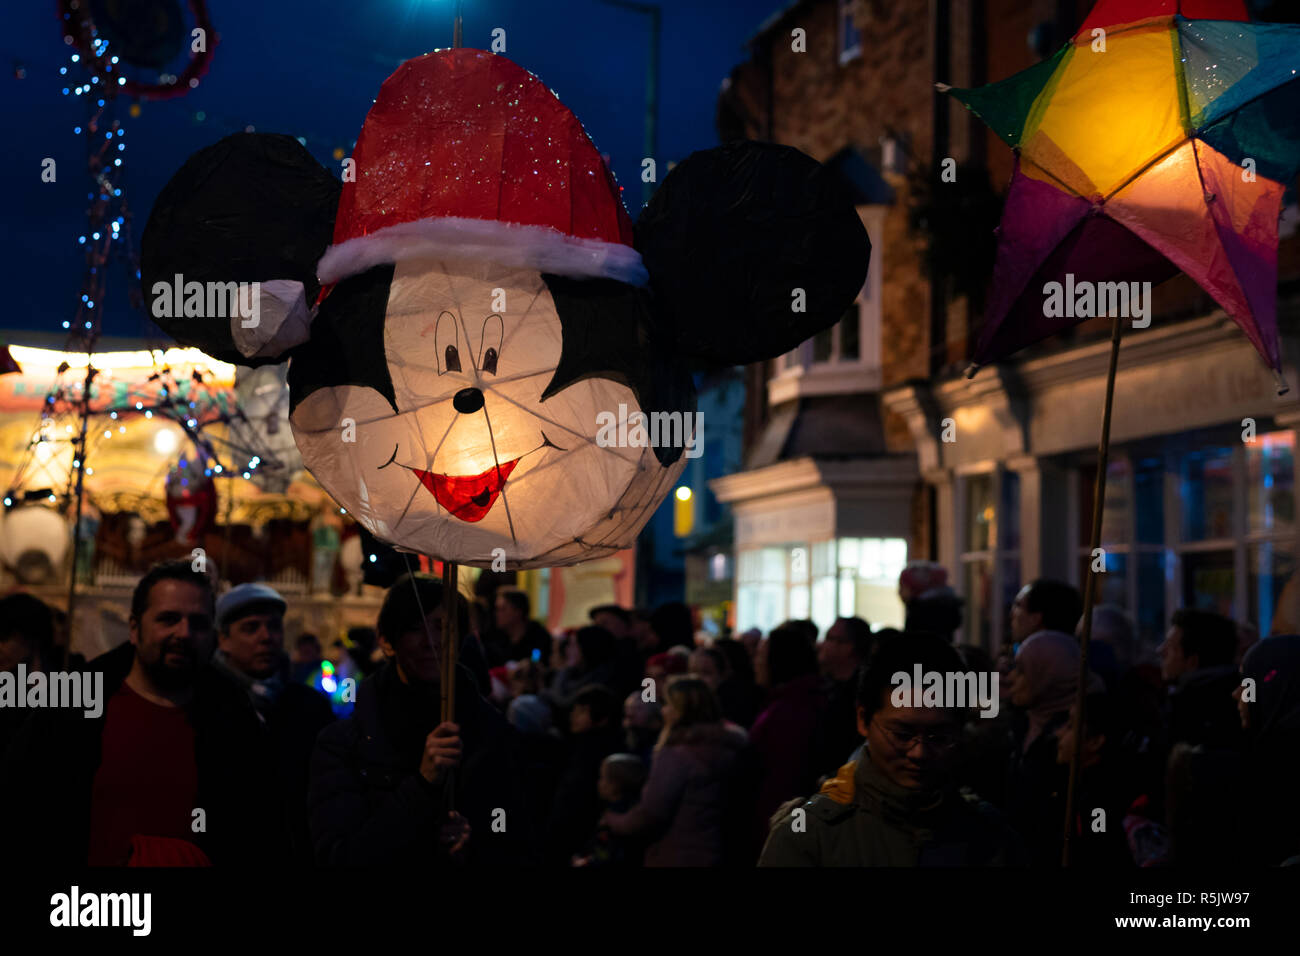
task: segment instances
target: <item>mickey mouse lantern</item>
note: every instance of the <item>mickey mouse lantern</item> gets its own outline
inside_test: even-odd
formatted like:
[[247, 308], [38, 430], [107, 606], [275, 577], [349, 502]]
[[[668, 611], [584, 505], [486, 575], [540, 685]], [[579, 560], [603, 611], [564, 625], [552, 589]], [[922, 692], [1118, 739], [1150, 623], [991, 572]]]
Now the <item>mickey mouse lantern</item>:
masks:
[[142, 281], [147, 302], [158, 284], [258, 283], [258, 324], [222, 315], [157, 318], [165, 332], [220, 359], [248, 366], [289, 361], [290, 423], [305, 465], [335, 500], [376, 537], [400, 549], [487, 568], [503, 550], [508, 568], [559, 566], [602, 557], [629, 546], [685, 467], [682, 446], [622, 447], [601, 438], [601, 418], [694, 412], [693, 370], [774, 358], [841, 318], [864, 283], [871, 245], [852, 203], [820, 165], [793, 148], [747, 141], [695, 153], [672, 170], [633, 226], [609, 170], [577, 119], [538, 78], [498, 54], [452, 48], [407, 61], [384, 83], [356, 142], [354, 174], [340, 183], [289, 136], [237, 133], [191, 156], [158, 196], [142, 240]]

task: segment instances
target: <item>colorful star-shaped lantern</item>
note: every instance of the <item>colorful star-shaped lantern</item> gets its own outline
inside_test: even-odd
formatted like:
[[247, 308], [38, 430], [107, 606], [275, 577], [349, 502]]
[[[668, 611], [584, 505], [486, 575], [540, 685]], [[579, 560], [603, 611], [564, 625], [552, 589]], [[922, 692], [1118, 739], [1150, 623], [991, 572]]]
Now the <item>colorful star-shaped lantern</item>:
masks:
[[1242, 0], [1101, 0], [1075, 37], [1054, 56], [1003, 81], [979, 88], [950, 91], [1018, 152], [1003, 216], [986, 326], [976, 350], [976, 365], [985, 364], [1082, 321], [1088, 315], [1045, 315], [1043, 286], [1072, 274], [1074, 283], [1162, 281], [1182, 270], [1205, 289], [1237, 324], [1272, 368], [1281, 371], [1276, 304], [1278, 224], [1284, 190], [1294, 182], [1300, 160], [1300, 26], [1248, 22]]

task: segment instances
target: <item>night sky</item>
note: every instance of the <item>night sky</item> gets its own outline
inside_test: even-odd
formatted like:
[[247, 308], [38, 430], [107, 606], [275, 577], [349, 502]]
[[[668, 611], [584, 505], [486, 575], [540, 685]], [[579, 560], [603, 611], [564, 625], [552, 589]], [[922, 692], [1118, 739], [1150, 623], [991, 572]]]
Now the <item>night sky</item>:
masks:
[[[402, 60], [451, 45], [453, 0], [209, 0], [209, 11], [220, 40], [200, 87], [175, 100], [141, 102], [141, 116], [131, 119], [124, 101], [117, 110], [125, 125], [124, 188], [133, 214], [136, 246], [157, 192], [191, 153], [247, 126], [304, 137], [316, 158], [337, 174], [336, 147], [349, 152], [381, 83]], [[58, 75], [60, 66], [70, 66], [53, 0], [5, 3], [0, 19], [0, 54], [5, 59], [0, 115], [5, 144], [0, 160], [11, 195], [0, 221], [0, 268], [7, 294], [0, 329], [62, 332], [62, 320], [73, 318], [85, 259], [76, 239], [83, 231], [89, 182], [85, 170], [86, 137], [73, 132], [86, 118], [86, 103], [60, 92], [69, 78]], [[640, 207], [648, 17], [593, 0], [464, 0], [464, 45], [490, 49], [493, 28], [506, 29], [506, 56], [538, 75], [582, 121], [600, 151], [609, 154], [633, 219]], [[667, 163], [716, 144], [714, 109], [720, 82], [745, 55], [743, 44], [784, 0], [662, 0], [658, 161], [661, 180]], [[110, 273], [103, 329], [106, 335], [164, 339], [127, 301], [128, 274], [123, 263]], [[40, 167], [45, 156], [57, 161], [57, 182], [42, 183]], [[179, 75], [185, 62], [179, 58], [169, 70]]]

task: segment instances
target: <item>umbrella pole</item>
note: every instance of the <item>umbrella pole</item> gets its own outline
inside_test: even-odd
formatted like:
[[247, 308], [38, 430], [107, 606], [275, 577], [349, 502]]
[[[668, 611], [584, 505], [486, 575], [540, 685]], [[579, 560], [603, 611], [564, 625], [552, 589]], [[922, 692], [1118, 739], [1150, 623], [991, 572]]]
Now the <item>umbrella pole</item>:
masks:
[[1108, 370], [1093, 509], [1088, 573], [1085, 588], [1075, 713], [1072, 723], [1074, 747], [1070, 765], [1062, 859], [1062, 867], [1070, 866], [1077, 789], [1079, 781], [1084, 738], [1088, 676], [1088, 653], [1092, 627], [1092, 613], [1096, 597], [1098, 573], [1095, 569], [1095, 556], [1100, 544], [1107, 471], [1114, 387], [1122, 326], [1118, 310], [1112, 321], [1111, 350]]
[[[443, 614], [442, 643], [440, 651], [441, 677], [441, 721], [446, 722], [455, 720], [455, 681], [460, 636], [456, 603], [457, 594], [458, 568], [456, 562], [443, 560]], [[448, 811], [454, 810], [454, 793], [453, 774], [449, 772], [447, 776], [446, 796], [445, 800]]]

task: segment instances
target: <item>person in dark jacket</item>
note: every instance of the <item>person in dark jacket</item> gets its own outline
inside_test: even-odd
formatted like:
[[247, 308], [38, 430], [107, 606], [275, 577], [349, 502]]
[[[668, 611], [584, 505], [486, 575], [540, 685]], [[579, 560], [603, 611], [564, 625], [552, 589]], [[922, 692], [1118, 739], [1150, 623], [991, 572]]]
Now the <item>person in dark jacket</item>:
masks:
[[876, 651], [859, 684], [858, 707], [859, 732], [866, 738], [863, 757], [846, 765], [809, 800], [789, 810], [773, 823], [759, 866], [961, 866], [1016, 865], [1024, 861], [1018, 839], [991, 806], [957, 792], [952, 778], [953, 752], [959, 740], [963, 713], [944, 700], [945, 706], [911, 707], [894, 702], [896, 673], [913, 674], [915, 667], [942, 674], [962, 670], [961, 660], [946, 640], [930, 635], [913, 634], [877, 641]]
[[[596, 793], [608, 810], [615, 813], [624, 813], [636, 805], [643, 790], [647, 774], [645, 764], [634, 754], [614, 753], [601, 763]], [[636, 837], [617, 837], [606, 827], [598, 827], [582, 851], [574, 856], [571, 862], [572, 866], [639, 868], [642, 864], [643, 849]]]
[[20, 782], [23, 807], [7, 847], [16, 859], [63, 867], [177, 864], [249, 864], [279, 855], [277, 816], [263, 786], [271, 771], [257, 721], [238, 685], [199, 661], [198, 648], [211, 640], [214, 601], [209, 580], [184, 560], [156, 565], [141, 579], [132, 597], [129, 642], [89, 663], [89, 669], [102, 674], [104, 707], [99, 718], [86, 718], [80, 710], [36, 710], [11, 747], [3, 779]]
[[495, 627], [480, 636], [488, 668], [498, 667], [510, 661], [529, 660], [549, 661], [552, 648], [551, 636], [544, 627], [531, 619], [531, 603], [526, 592], [516, 587], [502, 587], [497, 590], [494, 607]]
[[[1124, 816], [1138, 792], [1135, 777], [1129, 773], [1118, 745], [1121, 731], [1116, 722], [1116, 707], [1105, 693], [1088, 694], [1071, 844], [1071, 867], [1124, 870], [1134, 866], [1123, 827]], [[1067, 768], [1074, 756], [1075, 742], [1073, 730], [1077, 709], [1072, 706], [1068, 720], [1057, 730], [1056, 760]]]
[[[28, 674], [46, 671], [61, 664], [55, 659], [54, 620], [50, 607], [34, 596], [24, 593], [16, 593], [0, 598], [0, 673], [8, 672], [17, 675], [20, 663]], [[0, 707], [0, 757], [4, 754], [29, 712], [23, 708]]]
[[741, 641], [731, 638], [722, 638], [712, 642], [711, 649], [720, 652], [726, 660], [727, 664], [716, 690], [725, 718], [745, 729], [749, 728], [765, 702], [765, 694], [756, 684], [751, 656]]
[[614, 636], [613, 662], [610, 679], [606, 686], [618, 696], [622, 697], [639, 687], [643, 671], [643, 663], [633, 631], [633, 613], [619, 605], [598, 605], [590, 609], [588, 615], [593, 625], [604, 629]]
[[545, 700], [533, 693], [523, 693], [513, 699], [507, 707], [506, 718], [515, 731], [516, 763], [522, 782], [523, 791], [533, 834], [545, 834], [557, 784], [565, 767], [566, 749], [565, 742], [552, 726], [552, 708]]
[[1237, 643], [1237, 626], [1229, 619], [1211, 612], [1185, 608], [1174, 612], [1166, 637], [1159, 648], [1162, 676], [1172, 687], [1169, 699], [1168, 740], [1171, 748], [1178, 743], [1233, 748], [1241, 745], [1241, 733], [1238, 715], [1232, 701], [1232, 694], [1239, 681], [1235, 658]]
[[[1300, 635], [1273, 635], [1253, 645], [1245, 654], [1241, 666], [1243, 681], [1234, 692], [1246, 736], [1252, 792], [1258, 799], [1249, 811], [1260, 865], [1300, 864], [1300, 818], [1294, 810], [1300, 789]], [[1254, 688], [1253, 702], [1245, 692], [1247, 687]]]
[[829, 627], [823, 641], [817, 645], [818, 662], [823, 680], [822, 691], [827, 701], [824, 730], [817, 742], [816, 770], [819, 775], [834, 776], [849, 759], [861, 742], [856, 725], [856, 700], [857, 684], [861, 669], [869, 659], [873, 641], [870, 625], [859, 617], [842, 617]]
[[[768, 688], [768, 704], [756, 719], [749, 733], [749, 741], [760, 777], [753, 810], [753, 855], [755, 860], [767, 836], [772, 815], [785, 800], [812, 792], [820, 773], [818, 744], [825, 722], [826, 701], [822, 693], [818, 676], [816, 651], [805, 634], [798, 629], [783, 625], [774, 629], [761, 647], [757, 659], [760, 684]], [[847, 750], [842, 756], [846, 762], [850, 755]]]
[[592, 625], [580, 628], [567, 638], [566, 656], [573, 663], [554, 672], [547, 694], [557, 707], [564, 708], [581, 689], [591, 686], [601, 686], [618, 695], [629, 693], [638, 685], [637, 674], [630, 677], [634, 683], [628, 685], [628, 672], [624, 669], [620, 678], [619, 648], [613, 635], [602, 627]]
[[[1059, 867], [1068, 769], [1057, 761], [1057, 731], [1066, 720], [1077, 693], [1079, 646], [1072, 634], [1048, 628], [1034, 630], [1018, 647], [1008, 682], [1008, 703], [1026, 713], [1025, 735], [1015, 742], [1008, 778], [1006, 812], [1028, 845], [1034, 866]], [[1100, 679], [1090, 671], [1088, 692], [1105, 688]]]
[[[443, 590], [440, 582], [424, 575], [404, 575], [389, 588], [379, 614], [377, 635], [387, 662], [361, 684], [353, 716], [327, 727], [318, 738], [312, 761], [308, 819], [319, 864], [359, 866], [406, 864], [425, 867], [455, 863], [471, 866], [530, 864], [533, 857], [528, 813], [515, 765], [513, 732], [499, 712], [479, 695], [469, 669], [457, 664], [454, 720], [441, 721], [440, 655], [443, 629]], [[465, 601], [455, 597], [459, 627], [469, 627]]]
[[648, 662], [649, 658], [658, 653], [663, 653], [676, 646], [681, 646], [689, 649], [695, 647], [693, 614], [688, 606], [681, 602], [673, 601], [658, 605], [651, 614], [649, 620], [649, 628], [653, 635], [653, 643], [648, 647], [642, 645], [642, 658]]
[[705, 682], [692, 677], [679, 677], [670, 682], [662, 700], [665, 725], [650, 768], [649, 778], [636, 805], [625, 812], [610, 810], [603, 814], [599, 823], [615, 837], [639, 837], [646, 842], [644, 861], [646, 867], [689, 866], [716, 866], [724, 864], [730, 838], [728, 820], [733, 806], [735, 775], [744, 745], [744, 736], [725, 727], [716, 697]]
[[306, 815], [307, 790], [311, 755], [318, 733], [335, 719], [329, 699], [312, 687], [288, 681], [288, 661], [283, 652], [283, 617], [288, 605], [278, 592], [263, 583], [238, 584], [217, 601], [218, 646], [211, 663], [244, 689], [267, 737], [276, 772], [274, 784], [283, 820], [284, 839], [293, 861], [309, 865], [313, 857]]
[[624, 737], [620, 717], [620, 700], [604, 686], [588, 685], [574, 696], [569, 711], [569, 732], [564, 767], [554, 791], [546, 834], [547, 861], [556, 865], [566, 866], [591, 835], [600, 814], [598, 786], [601, 765], [606, 757], [623, 749]]
[[625, 732], [624, 749], [637, 755], [648, 766], [651, 762], [654, 750], [663, 729], [662, 707], [658, 699], [649, 700], [647, 692], [632, 692], [624, 701], [622, 726]]
[[1300, 635], [1277, 635], [1258, 642], [1243, 656], [1240, 679], [1233, 691], [1243, 733], [1236, 746], [1178, 743], [1172, 748], [1167, 765], [1165, 815], [1169, 839], [1169, 863], [1185, 866], [1271, 866], [1300, 862], [1300, 828], [1294, 808], [1300, 781]]

